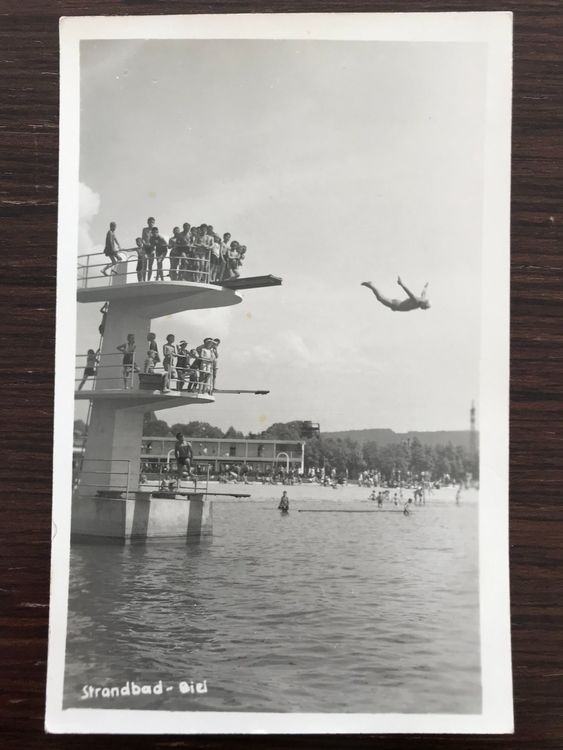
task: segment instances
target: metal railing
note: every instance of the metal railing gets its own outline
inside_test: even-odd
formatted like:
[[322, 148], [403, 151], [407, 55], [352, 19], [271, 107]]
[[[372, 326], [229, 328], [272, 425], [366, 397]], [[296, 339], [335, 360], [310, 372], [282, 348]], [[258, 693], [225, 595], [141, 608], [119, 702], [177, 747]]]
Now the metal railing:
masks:
[[[187, 480], [180, 477], [170, 468], [170, 462], [163, 464], [156, 479], [149, 480], [157, 484], [150, 484], [146, 477], [142, 459], [139, 460], [138, 487], [131, 488], [131, 459], [123, 459], [111, 458], [107, 459], [89, 458], [82, 456], [73, 471], [73, 490], [86, 489], [94, 491], [97, 497], [105, 497], [113, 499], [128, 499], [130, 492], [169, 493], [182, 493], [189, 489], [197, 491], [199, 486], [202, 492], [208, 493], [209, 485], [210, 468], [206, 466], [206, 473], [202, 474], [191, 471]], [[113, 467], [114, 463], [121, 465], [116, 471]], [[111, 464], [110, 468], [104, 468], [104, 464]]]
[[[76, 390], [81, 392], [85, 385], [91, 382], [91, 387], [87, 390], [95, 390], [98, 381], [122, 381], [123, 387], [107, 388], [111, 391], [137, 389], [134, 380], [136, 374], [139, 380], [138, 386], [139, 390], [185, 391], [191, 393], [206, 394], [212, 394], [214, 389], [214, 375], [212, 364], [208, 365], [209, 369], [192, 367], [178, 367], [173, 363], [173, 359], [177, 359], [178, 355], [174, 354], [170, 357], [166, 369], [155, 366], [140, 370], [136, 362], [136, 353], [109, 352], [102, 355], [96, 353], [96, 364], [88, 367], [88, 354], [75, 355], [77, 360], [86, 358], [86, 363], [75, 364], [75, 372], [82, 370], [82, 376], [75, 376], [75, 383], [79, 384]], [[152, 375], [161, 377], [161, 388], [142, 387], [144, 378]], [[121, 357], [123, 362], [107, 363], [102, 363], [102, 358], [106, 360], [110, 357]], [[99, 375], [99, 370], [113, 370], [113, 375]], [[130, 357], [130, 361], [125, 361], [125, 357]]]
[[[75, 383], [80, 383], [76, 390], [81, 391], [83, 387], [92, 377], [92, 386], [91, 390], [94, 390], [98, 381], [107, 380], [123, 382], [123, 390], [133, 389], [134, 385], [134, 375], [139, 373], [139, 369], [135, 361], [135, 353], [111, 352], [101, 355], [97, 351], [95, 364], [92, 366], [88, 366], [88, 354], [82, 354], [76, 355], [75, 359], [82, 359], [86, 358], [86, 363], [75, 365], [75, 371], [83, 370], [82, 377], [75, 377]], [[118, 357], [122, 358], [122, 362], [109, 363], [102, 364], [101, 360], [102, 356], [106, 360], [111, 357]], [[106, 376], [97, 374], [101, 370], [108, 370], [113, 369], [115, 374]], [[125, 358], [131, 356], [131, 361], [126, 362]], [[94, 374], [85, 372], [88, 370], [93, 370]], [[118, 372], [121, 367], [121, 373]], [[113, 388], [110, 390], [117, 390]]]
[[[88, 458], [81, 456], [80, 460], [73, 473], [73, 489], [84, 488], [95, 489], [98, 496], [108, 493], [112, 493], [112, 497], [116, 492], [120, 497], [124, 492], [126, 499], [129, 495], [131, 480], [131, 460], [112, 458], [108, 459]], [[98, 465], [103, 464], [118, 464], [123, 465], [123, 470], [115, 471], [112, 466], [109, 469], [97, 468]], [[110, 479], [106, 481], [99, 484], [92, 481], [84, 482], [83, 477], [84, 473], [88, 479], [94, 480], [98, 477], [105, 477]], [[84, 468], [85, 464], [95, 464], [93, 468]]]
[[[219, 264], [211, 262], [212, 253], [211, 249], [191, 244], [182, 255], [157, 255], [153, 253], [147, 256], [139, 257], [130, 249], [119, 253], [120, 260], [113, 264], [104, 253], [85, 254], [78, 256], [77, 280], [78, 288], [83, 289], [112, 285], [116, 277], [122, 284], [152, 281], [185, 281], [209, 284], [220, 279], [216, 278], [221, 275], [218, 270]], [[130, 271], [130, 264], [134, 264], [135, 268]]]

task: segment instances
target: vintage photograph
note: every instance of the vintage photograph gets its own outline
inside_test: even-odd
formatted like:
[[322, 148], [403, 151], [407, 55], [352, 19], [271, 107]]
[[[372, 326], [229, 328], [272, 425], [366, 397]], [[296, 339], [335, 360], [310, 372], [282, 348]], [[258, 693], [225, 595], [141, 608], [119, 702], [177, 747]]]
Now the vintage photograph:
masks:
[[[58, 403], [67, 402], [56, 429], [54, 517], [67, 519], [57, 526], [53, 556], [53, 602], [49, 682], [52, 731], [103, 731], [105, 711], [117, 716], [113, 731], [139, 731], [152, 712], [159, 731], [268, 730], [267, 716], [279, 715], [275, 731], [299, 731], [299, 716], [317, 714], [317, 731], [355, 731], [353, 721], [340, 728], [334, 715], [366, 715], [370, 731], [511, 731], [507, 510], [508, 212], [510, 112], [510, 14], [473, 14], [444, 20], [444, 39], [436, 33], [441, 15], [430, 14], [432, 29], [415, 15], [390, 24], [390, 16], [348, 16], [348, 29], [331, 16], [290, 18], [289, 31], [240, 16], [227, 36], [223, 18], [169, 20], [165, 35], [149, 19], [77, 19], [62, 31], [61, 48], [69, 89], [62, 94], [61, 197], [73, 194], [61, 209], [59, 256]], [[500, 669], [491, 668], [491, 646], [498, 647]], [[490, 103], [496, 85], [504, 96]]]

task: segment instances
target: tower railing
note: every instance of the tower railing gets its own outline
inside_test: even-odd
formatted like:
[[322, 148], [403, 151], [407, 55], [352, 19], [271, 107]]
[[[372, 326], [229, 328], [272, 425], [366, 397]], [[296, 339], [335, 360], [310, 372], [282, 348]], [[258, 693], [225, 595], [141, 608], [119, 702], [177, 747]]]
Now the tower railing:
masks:
[[120, 279], [122, 284], [152, 281], [184, 281], [208, 284], [215, 280], [211, 261], [212, 251], [208, 248], [193, 245], [186, 248], [187, 252], [179, 256], [164, 255], [160, 257], [155, 254], [139, 258], [131, 249], [119, 252], [117, 262], [112, 264], [109, 258], [103, 253], [86, 254], [78, 256], [77, 284], [79, 289], [96, 288], [110, 286], [115, 278]]
[[[146, 371], [139, 368], [136, 360], [137, 352], [131, 352], [131, 361], [123, 362], [124, 354], [120, 352], [111, 352], [101, 355], [96, 353], [96, 364], [88, 369], [88, 354], [76, 355], [75, 376], [75, 390], [82, 391], [87, 385], [91, 384], [87, 391], [97, 390], [96, 383], [103, 381], [113, 381], [116, 385], [105, 390], [113, 392], [117, 391], [136, 390], [144, 391], [149, 390], [173, 391], [200, 394], [212, 394], [214, 389], [214, 375], [212, 368], [198, 367], [178, 367], [170, 361], [166, 369], [152, 366]], [[107, 358], [117, 358], [122, 360], [107, 363]], [[134, 383], [137, 375], [138, 383]]]
[[[98, 496], [123, 496], [128, 497], [131, 484], [131, 460], [114, 458], [106, 459], [81, 457], [79, 462], [75, 469], [73, 479], [73, 489], [89, 488]], [[118, 468], [114, 469], [114, 464], [119, 464]], [[96, 482], [95, 479], [100, 479], [101, 483]], [[84, 481], [85, 474], [88, 481]]]

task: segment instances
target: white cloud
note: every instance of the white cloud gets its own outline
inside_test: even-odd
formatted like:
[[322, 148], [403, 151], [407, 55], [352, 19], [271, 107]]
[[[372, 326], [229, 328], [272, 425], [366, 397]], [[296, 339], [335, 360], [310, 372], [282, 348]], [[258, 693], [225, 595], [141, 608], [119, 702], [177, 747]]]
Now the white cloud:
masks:
[[79, 182], [79, 226], [78, 249], [79, 254], [87, 253], [92, 251], [95, 246], [90, 233], [92, 221], [99, 211], [101, 199], [99, 194], [92, 190], [86, 183]]
[[246, 364], [250, 363], [255, 365], [257, 362], [269, 364], [275, 361], [276, 356], [272, 350], [265, 346], [259, 345], [251, 345], [242, 350], [235, 350], [231, 356], [232, 361], [238, 364]]
[[216, 337], [225, 340], [229, 334], [231, 323], [231, 312], [229, 307], [204, 310], [195, 310], [175, 315], [170, 320], [169, 316], [154, 320], [152, 329], [159, 338], [163, 338], [169, 333], [175, 333], [177, 340], [184, 337], [190, 345], [199, 345], [206, 336]]

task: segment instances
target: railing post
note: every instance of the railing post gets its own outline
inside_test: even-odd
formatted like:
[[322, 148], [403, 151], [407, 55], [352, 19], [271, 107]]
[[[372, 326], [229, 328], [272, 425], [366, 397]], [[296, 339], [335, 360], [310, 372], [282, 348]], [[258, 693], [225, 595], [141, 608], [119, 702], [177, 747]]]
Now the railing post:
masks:
[[129, 494], [130, 482], [130, 460], [127, 460], [127, 479], [126, 492], [125, 499], [128, 499]]
[[86, 269], [84, 283], [84, 288], [87, 288], [88, 284], [89, 268], [89, 260], [90, 256], [88, 255], [85, 257], [87, 258], [86, 265]]
[[135, 350], [132, 354], [131, 372], [130, 377], [130, 388], [133, 389], [133, 385], [134, 381], [133, 381], [135, 370], [136, 363], [135, 362], [136, 353]]

